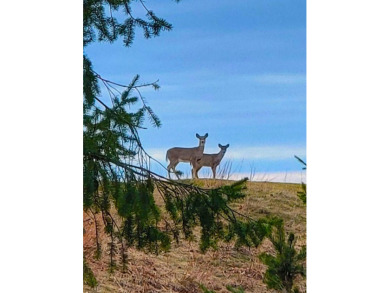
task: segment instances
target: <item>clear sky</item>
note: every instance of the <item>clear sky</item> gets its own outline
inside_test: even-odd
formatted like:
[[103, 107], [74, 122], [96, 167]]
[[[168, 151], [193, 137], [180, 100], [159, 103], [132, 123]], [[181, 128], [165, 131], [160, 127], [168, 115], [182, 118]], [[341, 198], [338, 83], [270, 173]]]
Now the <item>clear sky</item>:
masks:
[[[231, 144], [220, 166], [231, 163], [231, 172], [235, 174], [232, 178], [247, 176], [252, 170], [256, 175], [254, 179], [287, 182], [305, 181], [305, 175], [294, 155], [306, 160], [306, 0], [252, 0], [246, 1], [184, 0], [178, 4], [173, 1], [149, 0], [146, 5], [159, 16], [173, 24], [173, 31], [163, 33], [158, 37], [146, 40], [138, 30], [133, 46], [127, 49], [120, 41], [113, 44], [95, 43], [86, 47], [85, 52], [94, 64], [94, 69], [104, 78], [127, 85], [137, 73], [141, 75], [141, 82], [151, 82], [158, 79], [161, 87], [158, 91], [146, 89], [142, 92], [149, 104], [162, 121], [162, 128], [154, 128], [146, 122], [147, 130], [141, 130], [140, 135], [146, 150], [165, 165], [165, 151], [173, 146], [190, 147], [197, 146], [196, 132], [203, 136], [206, 132], [210, 135], [206, 141], [205, 153], [215, 153], [219, 151], [218, 144]], [[145, 10], [135, 2], [134, 10], [137, 16], [145, 16]], [[177, 169], [189, 174], [189, 163], [179, 163]], [[199, 172], [200, 177], [210, 175], [209, 167]], [[155, 166], [156, 171], [165, 175], [164, 170]], [[102, 87], [103, 98], [107, 98]]]

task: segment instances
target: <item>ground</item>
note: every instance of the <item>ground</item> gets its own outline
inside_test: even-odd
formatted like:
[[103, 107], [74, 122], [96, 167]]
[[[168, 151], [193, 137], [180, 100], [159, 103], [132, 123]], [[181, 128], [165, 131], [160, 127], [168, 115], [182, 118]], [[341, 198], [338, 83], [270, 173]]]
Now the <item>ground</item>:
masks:
[[[108, 240], [101, 229], [100, 234], [102, 246], [102, 257], [99, 261], [94, 258], [96, 245], [95, 238], [96, 233], [93, 218], [88, 214], [84, 213], [84, 253], [87, 264], [93, 272], [98, 282], [97, 287], [93, 289], [84, 284], [84, 292], [201, 292], [200, 283], [208, 289], [217, 292], [229, 292], [226, 288], [227, 284], [233, 287], [242, 287], [246, 293], [255, 292], [271, 292], [262, 281], [266, 268], [259, 260], [258, 255], [262, 252], [274, 253], [271, 243], [265, 240], [259, 248], [235, 248], [233, 243], [221, 243], [218, 251], [210, 250], [203, 254], [200, 251], [197, 242], [182, 241], [178, 244], [173, 243], [170, 251], [157, 255], [145, 253], [132, 248], [128, 248], [129, 261], [127, 270], [123, 273], [120, 268], [113, 273], [108, 272]], [[296, 247], [299, 248], [306, 244], [306, 208], [296, 194], [302, 187], [298, 184], [259, 182], [247, 182], [247, 197], [236, 202], [233, 207], [242, 213], [257, 218], [266, 215], [276, 215], [284, 219], [286, 232], [293, 232], [297, 239]], [[227, 181], [213, 180], [200, 180], [198, 184], [208, 187], [232, 183]], [[304, 279], [300, 278], [296, 280], [301, 293], [306, 291], [306, 283]], [[157, 204], [163, 204], [157, 192], [155, 194]]]

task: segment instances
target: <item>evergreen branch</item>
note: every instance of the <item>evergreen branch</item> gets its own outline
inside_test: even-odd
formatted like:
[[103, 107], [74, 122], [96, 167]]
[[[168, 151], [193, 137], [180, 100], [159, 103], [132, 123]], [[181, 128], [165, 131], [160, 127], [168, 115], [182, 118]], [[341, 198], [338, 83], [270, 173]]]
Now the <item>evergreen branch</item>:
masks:
[[234, 214], [236, 214], [249, 220], [253, 222], [256, 222], [256, 220], [252, 218], [237, 211], [233, 209], [226, 204], [226, 207]]
[[[121, 245], [121, 251], [123, 263], [123, 267], [127, 266], [126, 265], [126, 258], [125, 256], [123, 232], [109, 211], [102, 206], [99, 201], [96, 200], [96, 205], [98, 206], [102, 213], [102, 218], [105, 225], [106, 226], [107, 226], [107, 222], [106, 217], [109, 217], [111, 222], [116, 228], [118, 232], [117, 234]], [[92, 213], [94, 220], [95, 224], [96, 242], [97, 252], [96, 257], [99, 259], [101, 255], [101, 247], [99, 242], [98, 223], [96, 219], [95, 213], [90, 209]], [[112, 255], [114, 248], [114, 237], [113, 230], [111, 230], [110, 236], [111, 240], [110, 257], [110, 263], [112, 266], [113, 262]]]
[[96, 219], [95, 213], [91, 210], [94, 220], [95, 226], [96, 245], [96, 258], [99, 259], [100, 259], [101, 253], [101, 248], [99, 240], [98, 223]]
[[103, 81], [103, 84], [106, 88], [109, 94], [112, 104], [114, 105], [114, 99], [112, 98], [115, 98], [115, 95], [110, 88], [109, 89], [108, 83], [107, 83]]
[[152, 12], [145, 6], [147, 5], [145, 5], [143, 0], [140, 0], [140, 2], [144, 8], [147, 12], [149, 14]]
[[152, 110], [149, 106], [147, 106], [146, 102], [142, 95], [141, 94], [140, 90], [137, 88], [135, 88], [138, 93], [141, 100], [143, 102], [144, 108], [148, 113], [151, 120], [154, 125], [154, 126], [159, 127], [161, 126], [161, 123], [159, 119]]
[[[98, 98], [94, 96], [95, 99], [107, 109], [111, 111], [119, 117], [124, 122], [129, 126], [132, 132], [136, 139], [138, 146], [145, 154], [150, 159], [156, 162], [157, 163], [167, 171], [168, 171], [164, 165], [156, 159], [149, 155], [143, 147], [139, 138], [138, 133], [134, 127], [134, 126], [127, 122], [128, 121], [123, 120], [121, 116], [117, 114], [114, 110], [109, 107]], [[160, 80], [156, 80], [158, 81], [146, 84], [138, 85], [139, 86], [134, 85], [131, 87], [137, 90], [146, 109], [158, 126], [160, 122], [153, 112], [152, 112], [150, 108], [145, 105], [145, 101], [142, 96], [139, 90], [139, 88], [145, 87], [152, 86], [156, 88], [156, 85], [158, 88], [157, 82]], [[103, 78], [93, 70], [91, 68], [91, 70], [95, 75], [98, 78], [104, 82], [102, 83], [113, 84], [119, 86], [128, 88], [128, 86], [122, 85], [108, 80]], [[146, 129], [146, 128], [139, 126], [137, 126], [141, 129]]]
[[120, 96], [122, 94], [119, 90], [110, 83], [108, 82], [104, 82], [113, 90], [115, 90]]
[[[95, 99], [108, 110], [112, 112], [114, 114], [130, 127], [131, 130], [134, 130], [134, 126], [130, 124], [130, 123], [121, 117], [116, 111], [112, 109], [108, 106], [102, 101], [99, 98], [95, 97], [93, 98]], [[137, 141], [139, 141], [139, 145], [140, 143], [138, 136], [138, 132], [136, 136], [135, 136]], [[143, 129], [147, 129], [146, 128], [139, 126], [136, 127]]]
[[[181, 215], [181, 220], [173, 216], [175, 227], [180, 221], [183, 230], [186, 237], [191, 235], [191, 230], [195, 220], [189, 213], [195, 203], [197, 206], [201, 203], [206, 209], [206, 215], [212, 219], [220, 218], [232, 223], [235, 231], [233, 235], [237, 235], [240, 244], [253, 245], [258, 245], [259, 241], [263, 238], [263, 232], [257, 232], [258, 222], [252, 218], [244, 215], [228, 206], [224, 199], [219, 206], [214, 203], [214, 196], [217, 201], [222, 193], [234, 191], [234, 189], [219, 188], [213, 189], [206, 189], [180, 182], [173, 181], [151, 171], [141, 166], [135, 166], [131, 164], [124, 163], [114, 158], [100, 154], [96, 154], [89, 152], [86, 155], [97, 160], [101, 160], [118, 166], [145, 179], [152, 178], [161, 195], [176, 197], [176, 207]], [[215, 240], [219, 238], [217, 230], [217, 226], [209, 226], [208, 221], [204, 222], [201, 210], [195, 210], [197, 218], [201, 221], [202, 231], [202, 251], [211, 245], [209, 241], [215, 237]], [[246, 240], [240, 231], [250, 231], [252, 240]], [[236, 214], [248, 220], [248, 223], [244, 223], [236, 219]], [[171, 227], [171, 231], [176, 235], [178, 230]], [[166, 206], [168, 202], [167, 198], [162, 196]], [[111, 222], [115, 227], [114, 219]], [[191, 197], [185, 200], [186, 196]], [[198, 198], [200, 202], [196, 203]]]
[[125, 9], [128, 15], [132, 18], [133, 18], [131, 12], [131, 10], [127, 2], [124, 2]]
[[[126, 88], [130, 87], [127, 85], [125, 85], [110, 81], [110, 80], [105, 79], [99, 75], [99, 74], [92, 70], [92, 71], [96, 76], [96, 77], [102, 81], [118, 86]], [[135, 86], [132, 87], [134, 88], [139, 88], [152, 86], [154, 87], [160, 81], [158, 80], [154, 81], [156, 82], [147, 83]]]
[[[198, 187], [194, 185], [181, 182], [170, 179], [158, 174], [143, 167], [121, 162], [121, 161], [114, 159], [104, 155], [90, 152], [86, 152], [85, 155], [96, 159], [105, 161], [114, 164], [145, 178], [153, 177], [153, 179], [159, 182], [164, 182], [176, 187], [183, 188], [186, 192], [190, 193], [191, 191], [200, 194], [208, 195], [210, 191], [219, 191], [222, 187], [211, 189]], [[237, 214], [246, 217], [251, 220], [256, 221], [240, 213], [228, 207]], [[134, 169], [138, 169], [140, 171], [135, 171]]]
[[[143, 167], [130, 164], [121, 162], [121, 161], [114, 159], [104, 155], [90, 152], [87, 152], [83, 155], [93, 158], [111, 163], [121, 167], [131, 172], [144, 178], [147, 178], [152, 175], [154, 179], [158, 181], [168, 182], [175, 186], [181, 186], [199, 193], [206, 193], [212, 189], [199, 188], [199, 187], [181, 182], [174, 181], [156, 173], [149, 170]], [[134, 169], [138, 169], [140, 171], [135, 171]]]
[[112, 8], [111, 3], [107, 3], [109, 4], [110, 16], [110, 23], [112, 27], [113, 33], [113, 38], [116, 39], [116, 30], [115, 19], [113, 17], [112, 12]]
[[306, 168], [307, 165], [306, 164], [306, 162], [305, 162], [300, 158], [298, 156], [294, 155], [295, 158], [301, 163], [305, 166], [303, 169], [307, 169]]

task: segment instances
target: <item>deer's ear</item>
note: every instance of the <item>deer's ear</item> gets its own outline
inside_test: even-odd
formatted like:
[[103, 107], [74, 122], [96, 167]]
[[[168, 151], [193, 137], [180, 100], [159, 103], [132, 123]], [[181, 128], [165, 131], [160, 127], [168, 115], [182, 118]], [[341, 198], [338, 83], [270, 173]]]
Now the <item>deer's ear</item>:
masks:
[[227, 149], [229, 146], [229, 144], [227, 144], [226, 147]]
[[221, 148], [222, 148], [222, 145], [220, 144], [217, 145]]
[[196, 137], [199, 138], [200, 138], [199, 134], [197, 133], [196, 132]]
[[208, 137], [208, 133], [206, 133], [205, 136], [206, 139]]

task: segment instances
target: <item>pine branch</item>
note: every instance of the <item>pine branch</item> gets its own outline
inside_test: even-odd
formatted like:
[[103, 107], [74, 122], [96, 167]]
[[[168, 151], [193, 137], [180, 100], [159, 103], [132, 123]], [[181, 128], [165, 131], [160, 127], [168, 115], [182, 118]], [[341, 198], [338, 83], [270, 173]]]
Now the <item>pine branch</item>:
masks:
[[146, 102], [138, 88], [135, 88], [138, 93], [140, 98], [143, 103], [144, 107], [143, 108], [148, 112], [149, 116], [151, 119], [152, 124], [156, 127], [160, 127], [161, 125], [161, 121], [159, 119], [152, 110], [149, 106], [147, 106]]
[[[109, 80], [102, 78], [99, 74], [92, 70], [92, 71], [96, 76], [99, 79], [110, 84], [111, 84], [122, 87], [126, 88], [130, 87], [128, 85], [118, 84], [120, 83], [113, 82]], [[156, 82], [147, 83], [135, 86], [134, 84], [133, 88], [139, 88], [153, 86], [153, 87], [157, 85], [158, 89], [159, 88], [158, 84], [159, 80], [154, 81]]]
[[301, 168], [304, 170], [305, 170], [307, 165], [306, 166], [306, 162], [305, 162], [300, 158], [298, 156], [294, 155], [295, 158], [306, 167]]
[[99, 236], [98, 227], [99, 229], [98, 224], [96, 218], [95, 213], [91, 210], [94, 220], [95, 225], [95, 229], [96, 245], [96, 258], [99, 259], [100, 259], [101, 255], [101, 247], [99, 241]]
[[[137, 132], [133, 125], [126, 121], [117, 113], [98, 98], [98, 97], [94, 96], [95, 101], [96, 100], [108, 110], [115, 114], [120, 119], [129, 126], [138, 144], [138, 146], [141, 150], [149, 159], [154, 161], [157, 163], [167, 171], [166, 167], [160, 162], [148, 154], [142, 145]], [[131, 87], [137, 90], [139, 94], [144, 105], [145, 110], [148, 111], [149, 114], [156, 126], [160, 126], [161, 122], [151, 109], [146, 103], [139, 90], [139, 88], [145, 87], [152, 86], [156, 89], [160, 88], [157, 83], [158, 79], [156, 82], [139, 85], [138, 86], [134, 85]], [[129, 86], [122, 85], [108, 80], [103, 78], [98, 74], [94, 70], [90, 70], [95, 74], [98, 79], [102, 80], [104, 84], [111, 84], [119, 86], [128, 88]], [[147, 129], [140, 126], [136, 126], [141, 129]]]

